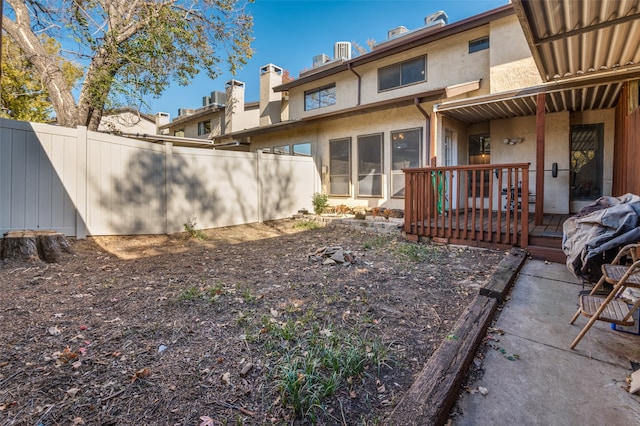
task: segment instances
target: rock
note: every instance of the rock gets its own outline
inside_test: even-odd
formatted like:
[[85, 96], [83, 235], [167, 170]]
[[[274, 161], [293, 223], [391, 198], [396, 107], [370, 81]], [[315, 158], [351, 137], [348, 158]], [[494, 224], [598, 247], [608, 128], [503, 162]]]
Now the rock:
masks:
[[250, 373], [253, 368], [254, 365], [252, 363], [248, 363], [244, 365], [240, 372], [240, 376], [244, 378], [245, 377]]
[[337, 263], [336, 261], [330, 258], [328, 258], [323, 261], [323, 265], [336, 265]]
[[336, 262], [339, 263], [345, 263], [344, 250], [341, 248], [337, 248], [337, 249], [334, 254], [333, 254], [329, 257]]

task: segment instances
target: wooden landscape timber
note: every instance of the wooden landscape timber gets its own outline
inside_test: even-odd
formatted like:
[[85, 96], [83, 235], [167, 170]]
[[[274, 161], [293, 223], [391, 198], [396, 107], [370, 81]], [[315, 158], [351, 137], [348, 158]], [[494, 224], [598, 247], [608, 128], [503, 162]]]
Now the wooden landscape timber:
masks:
[[494, 316], [500, 303], [504, 301], [527, 257], [525, 250], [513, 248], [497, 267], [485, 288], [480, 289], [480, 293], [463, 313], [450, 334], [431, 357], [410, 388], [388, 418], [386, 424], [411, 426], [430, 425], [445, 425], [450, 412], [458, 397], [461, 384]]
[[59, 263], [65, 253], [71, 254], [72, 250], [64, 234], [51, 230], [25, 230], [23, 231], [11, 231], [4, 234], [0, 244], [0, 260], [17, 260], [31, 262], [43, 261], [47, 263]]

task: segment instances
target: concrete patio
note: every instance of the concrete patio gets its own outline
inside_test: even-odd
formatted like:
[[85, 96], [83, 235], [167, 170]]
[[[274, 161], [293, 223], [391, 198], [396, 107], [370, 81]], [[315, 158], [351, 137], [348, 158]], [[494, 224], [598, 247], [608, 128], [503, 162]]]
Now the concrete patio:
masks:
[[493, 425], [500, 424], [523, 425], [621, 425], [640, 424], [640, 396], [627, 393], [625, 379], [632, 374], [631, 361], [640, 362], [640, 336], [612, 330], [608, 323], [597, 322], [573, 351], [568, 348], [586, 322], [586, 317], [579, 318], [573, 326], [568, 323], [577, 308], [579, 291], [583, 290], [582, 283], [570, 273], [564, 265], [529, 259], [520, 272], [510, 295], [493, 327], [505, 331], [503, 335], [493, 335], [500, 340], [491, 342], [495, 348], [488, 348], [482, 366], [485, 374], [470, 386], [475, 390], [480, 386], [488, 390], [487, 394], [465, 392], [460, 396], [452, 418], [452, 425]]

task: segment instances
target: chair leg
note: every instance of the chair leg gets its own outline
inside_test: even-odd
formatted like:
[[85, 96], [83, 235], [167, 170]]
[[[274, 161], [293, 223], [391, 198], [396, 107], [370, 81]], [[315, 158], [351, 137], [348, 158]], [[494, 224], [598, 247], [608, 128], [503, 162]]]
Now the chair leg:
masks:
[[571, 325], [575, 324], [574, 323], [580, 315], [581, 314], [581, 310], [579, 307], [578, 309], [572, 318], [570, 322]]
[[[592, 295], [602, 286], [605, 280], [603, 275], [597, 283], [593, 288], [589, 294]], [[581, 310], [579, 307], [578, 309], [572, 318], [570, 322], [571, 326], [575, 322], [580, 315], [581, 314]]]
[[591, 327], [599, 318], [601, 314], [604, 310], [608, 304], [615, 296], [620, 286], [619, 284], [614, 290], [610, 292], [606, 299], [603, 301], [598, 309], [583, 328], [579, 334], [570, 345], [570, 349], [574, 349], [577, 344], [579, 343], [582, 338], [588, 331]]

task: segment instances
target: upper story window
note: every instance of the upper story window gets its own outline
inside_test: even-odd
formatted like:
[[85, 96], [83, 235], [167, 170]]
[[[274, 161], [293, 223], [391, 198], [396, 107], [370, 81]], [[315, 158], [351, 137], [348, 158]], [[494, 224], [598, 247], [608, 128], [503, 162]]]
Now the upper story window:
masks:
[[322, 87], [317, 89], [311, 90], [305, 92], [305, 111], [326, 107], [332, 105], [336, 104], [336, 89], [335, 84], [331, 84], [333, 85]]
[[180, 137], [184, 137], [185, 134], [184, 129], [183, 127], [182, 129], [178, 129], [174, 131], [174, 136]]
[[211, 123], [208, 119], [207, 121], [203, 121], [198, 123], [198, 135], [208, 135], [211, 131]]
[[378, 90], [382, 91], [399, 87], [423, 81], [426, 81], [426, 56], [421, 56], [421, 57], [413, 59], [381, 68], [378, 71]]
[[470, 41], [469, 42], [469, 53], [473, 53], [479, 51], [487, 49], [489, 49], [490, 46], [489, 41], [489, 36]]

